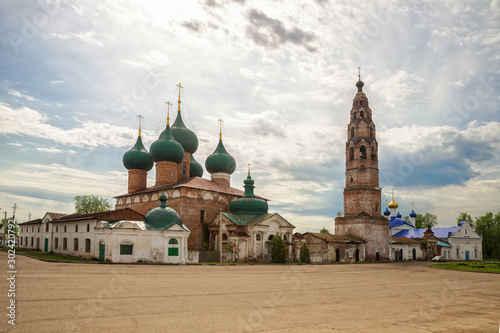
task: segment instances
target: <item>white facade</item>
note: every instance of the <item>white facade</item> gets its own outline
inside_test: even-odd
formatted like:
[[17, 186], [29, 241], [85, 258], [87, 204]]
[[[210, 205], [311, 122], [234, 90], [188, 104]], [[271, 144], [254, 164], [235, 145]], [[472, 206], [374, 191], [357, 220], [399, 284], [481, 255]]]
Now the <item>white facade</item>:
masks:
[[447, 258], [453, 260], [483, 260], [482, 251], [482, 236], [475, 232], [474, 227], [470, 223], [463, 221], [458, 226], [458, 230], [453, 234], [448, 237], [448, 241], [453, 247], [447, 249], [448, 253]]

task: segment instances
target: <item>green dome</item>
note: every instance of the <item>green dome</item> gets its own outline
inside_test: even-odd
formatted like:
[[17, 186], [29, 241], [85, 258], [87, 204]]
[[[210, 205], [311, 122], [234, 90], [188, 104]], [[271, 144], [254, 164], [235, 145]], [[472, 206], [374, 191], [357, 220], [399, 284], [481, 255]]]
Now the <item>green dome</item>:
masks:
[[122, 161], [125, 168], [129, 170], [134, 169], [149, 171], [153, 166], [153, 161], [150, 155], [143, 145], [142, 140], [140, 135], [139, 135], [136, 142], [134, 146], [123, 155]]
[[266, 200], [255, 197], [253, 189], [254, 189], [254, 182], [249, 173], [247, 179], [244, 180], [244, 184], [245, 192], [243, 196], [235, 199], [230, 202], [230, 209], [231, 213], [250, 213], [259, 215], [268, 214], [268, 205]]
[[203, 173], [203, 169], [201, 165], [195, 159], [193, 155], [191, 155], [190, 162], [190, 177], [196, 177], [194, 176], [201, 177], [202, 177]]
[[182, 226], [181, 218], [177, 212], [173, 209], [167, 206], [167, 198], [163, 193], [160, 197], [161, 204], [160, 202], [160, 206], [149, 211], [144, 220], [145, 224], [147, 230], [165, 230], [169, 228], [175, 224]]
[[154, 162], [165, 161], [175, 162], [177, 164], [181, 163], [184, 157], [184, 151], [180, 143], [176, 141], [172, 135], [171, 130], [169, 125], [167, 125], [166, 129], [160, 134], [159, 139], [154, 142], [153, 143], [150, 148], [150, 154]]
[[207, 158], [205, 163], [205, 167], [207, 171], [211, 174], [216, 173], [224, 173], [231, 174], [235, 171], [236, 165], [235, 159], [230, 155], [226, 151], [222, 142], [222, 140], [220, 140], [218, 145], [214, 152], [209, 156]]
[[176, 141], [180, 143], [185, 151], [194, 154], [198, 147], [198, 139], [194, 132], [186, 127], [182, 119], [180, 110], [178, 112], [177, 117], [175, 121], [172, 126], [172, 134]]

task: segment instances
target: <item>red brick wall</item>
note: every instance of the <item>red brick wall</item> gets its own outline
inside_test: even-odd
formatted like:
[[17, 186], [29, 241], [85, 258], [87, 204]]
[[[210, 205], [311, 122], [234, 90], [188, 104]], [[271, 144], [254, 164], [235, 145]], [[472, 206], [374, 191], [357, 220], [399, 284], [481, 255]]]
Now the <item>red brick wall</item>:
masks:
[[132, 169], [128, 171], [128, 193], [144, 189], [147, 187], [147, 171], [143, 170], [136, 169]]
[[160, 161], [155, 163], [156, 177], [156, 181], [155, 186], [163, 185], [167, 185], [174, 184], [178, 182], [178, 177], [177, 170], [178, 172], [177, 164], [173, 162], [165, 161]]

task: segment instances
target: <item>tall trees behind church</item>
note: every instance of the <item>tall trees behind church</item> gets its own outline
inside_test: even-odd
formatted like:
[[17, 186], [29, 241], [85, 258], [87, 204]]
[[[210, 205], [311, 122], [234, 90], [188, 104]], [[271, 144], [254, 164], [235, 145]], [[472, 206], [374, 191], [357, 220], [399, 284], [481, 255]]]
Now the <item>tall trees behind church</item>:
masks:
[[492, 212], [488, 212], [482, 216], [476, 218], [475, 227], [475, 231], [482, 235], [483, 258], [487, 259], [495, 259], [500, 260], [500, 211], [495, 216]]
[[75, 207], [75, 213], [88, 214], [101, 212], [110, 211], [112, 207], [110, 203], [105, 199], [101, 197], [94, 195], [79, 195], [74, 197]]
[[[420, 229], [429, 227], [431, 228], [436, 227], [437, 223], [437, 216], [433, 214], [429, 213], [425, 213], [424, 215], [421, 214], [417, 214], [415, 220], [415, 227]], [[410, 219], [409, 216], [405, 216], [402, 218], [406, 221], [410, 223]]]

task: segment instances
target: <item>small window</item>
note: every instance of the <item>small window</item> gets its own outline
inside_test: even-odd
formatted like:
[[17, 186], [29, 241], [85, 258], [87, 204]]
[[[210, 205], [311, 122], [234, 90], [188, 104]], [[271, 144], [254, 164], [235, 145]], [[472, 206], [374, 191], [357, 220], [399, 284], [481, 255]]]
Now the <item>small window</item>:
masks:
[[182, 173], [183, 171], [183, 176], [186, 176], [187, 172], [187, 166], [186, 162], [183, 162], [183, 166]]
[[85, 252], [88, 253], [90, 252], [91, 244], [91, 240], [87, 238], [86, 240], [85, 238]]
[[458, 247], [457, 250], [457, 258], [460, 258], [459, 251]]
[[204, 223], [205, 219], [205, 209], [201, 209], [200, 212], [200, 223]]
[[67, 250], [67, 238], [63, 238], [63, 250]]
[[222, 236], [222, 240], [225, 241], [227, 241], [228, 237], [226, 234], [223, 234]]
[[76, 224], [75, 227], [75, 232], [78, 232], [78, 224]]
[[350, 155], [349, 153], [350, 157], [350, 160], [353, 160], [354, 158], [354, 149], [352, 146], [350, 149]]
[[353, 177], [350, 177], [350, 181], [352, 184], [353, 181]]
[[87, 224], [87, 232], [90, 232], [90, 224]]
[[351, 137], [354, 137], [355, 133], [354, 128], [353, 126], [351, 129]]
[[287, 235], [284, 235], [283, 239], [286, 243], [288, 240]]
[[174, 171], [171, 171], [171, 179], [174, 179]]
[[377, 213], [378, 209], [378, 205], [379, 204], [375, 203], [375, 210]]
[[468, 230], [466, 228], [465, 230], [465, 235], [469, 234], [468, 233]]
[[22, 241], [22, 236], [20, 239], [20, 244], [21, 246], [23, 242]]
[[132, 255], [133, 253], [133, 244], [132, 244], [126, 243], [128, 244], [121, 244], [120, 247], [120, 255]]
[[370, 127], [370, 137], [373, 138], [373, 128]]
[[31, 247], [35, 246], [34, 245], [34, 237], [31, 237]]
[[64, 232], [67, 232], [67, 226], [65, 224], [64, 228]]
[[54, 240], [54, 248], [57, 249], [58, 249], [58, 240], [57, 236]]
[[58, 226], [56, 226], [56, 232], [58, 232]]
[[475, 258], [478, 258], [477, 249], [475, 249]]
[[78, 251], [79, 246], [79, 242], [78, 238], [74, 238], [74, 251]]
[[261, 241], [261, 235], [259, 234], [256, 235], [256, 240], [259, 241]]
[[[171, 245], [176, 244], [178, 244], [178, 240], [174, 238], [173, 238], [169, 240], [169, 244]], [[227, 240], [227, 235], [226, 238]]]
[[37, 230], [37, 232], [40, 232], [40, 227], [38, 227]]
[[45, 231], [48, 232], [49, 232], [49, 225], [47, 222], [46, 225]]
[[274, 237], [274, 235], [270, 235], [268, 238], [268, 241], [272, 241]]
[[364, 112], [362, 111], [360, 111], [360, 117], [363, 118], [364, 118]]

